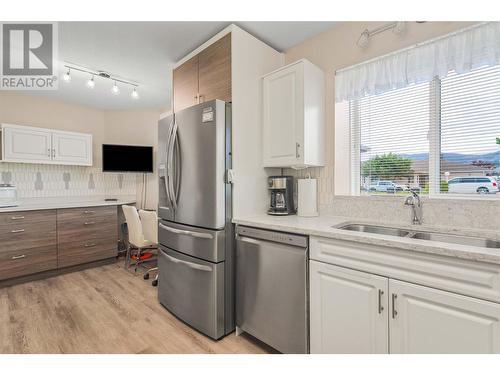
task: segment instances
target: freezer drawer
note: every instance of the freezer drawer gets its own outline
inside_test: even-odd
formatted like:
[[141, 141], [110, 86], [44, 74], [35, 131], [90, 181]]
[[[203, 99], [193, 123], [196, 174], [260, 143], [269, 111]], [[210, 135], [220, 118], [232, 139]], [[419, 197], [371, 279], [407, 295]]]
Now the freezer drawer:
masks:
[[[307, 264], [307, 239], [302, 237], [244, 227], [238, 227], [237, 251], [236, 256], [236, 326], [252, 335], [283, 353], [308, 353], [308, 331]], [[243, 232], [250, 234], [261, 234], [274, 240], [266, 240], [243, 236]], [[285, 238], [282, 243], [273, 241]], [[304, 247], [293, 245], [299, 243], [303, 243]]]
[[159, 281], [158, 292], [160, 303], [176, 316], [197, 330], [215, 339], [221, 338], [225, 334], [224, 323], [224, 262], [215, 264], [185, 255], [160, 245], [158, 264], [159, 268]]
[[225, 239], [226, 233], [223, 229], [219, 231], [194, 227], [161, 220], [159, 224], [159, 243], [169, 248], [188, 255], [212, 262], [220, 262], [225, 260]]

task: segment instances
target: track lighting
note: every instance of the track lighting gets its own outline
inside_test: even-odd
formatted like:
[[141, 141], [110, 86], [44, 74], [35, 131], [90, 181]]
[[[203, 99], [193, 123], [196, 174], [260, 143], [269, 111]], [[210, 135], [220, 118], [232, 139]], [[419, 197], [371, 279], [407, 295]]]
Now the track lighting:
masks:
[[70, 82], [71, 80], [70, 70], [68, 67], [68, 71], [63, 75], [63, 81], [66, 82]]
[[88, 88], [92, 89], [96, 86], [95, 85], [94, 75], [92, 75], [91, 79], [88, 80], [86, 84]]
[[86, 87], [90, 89], [94, 89], [96, 85], [96, 79], [100, 79], [114, 81], [110, 91], [113, 95], [117, 96], [121, 93], [120, 87], [117, 86], [119, 82], [121, 86], [123, 85], [127, 85], [131, 87], [132, 91], [130, 95], [132, 99], [136, 100], [140, 98], [138, 91], [138, 85], [136, 82], [127, 80], [120, 77], [112, 74], [105, 71], [88, 68], [71, 63], [68, 63], [63, 66], [67, 68], [67, 72], [62, 76], [63, 81], [69, 83], [71, 80], [71, 75], [72, 71], [81, 72], [90, 76], [90, 77], [86, 82]]
[[404, 33], [406, 29], [406, 22], [402, 21], [398, 22], [394, 22], [383, 25], [372, 30], [365, 29], [360, 35], [356, 43], [360, 48], [365, 48], [369, 45], [370, 39], [373, 36], [388, 30], [392, 30], [393, 34], [400, 35]]
[[119, 95], [120, 91], [119, 87], [117, 85], [115, 80], [113, 87], [112, 86], [111, 92], [115, 95]]

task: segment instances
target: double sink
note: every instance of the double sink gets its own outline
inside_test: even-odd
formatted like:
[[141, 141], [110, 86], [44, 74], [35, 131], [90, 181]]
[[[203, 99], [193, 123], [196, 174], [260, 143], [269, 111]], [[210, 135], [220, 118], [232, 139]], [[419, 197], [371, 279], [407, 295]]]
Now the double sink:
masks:
[[378, 234], [399, 237], [442, 242], [448, 243], [487, 248], [500, 248], [500, 241], [476, 237], [456, 235], [434, 232], [409, 230], [400, 228], [371, 225], [361, 224], [348, 224], [337, 228], [350, 231]]

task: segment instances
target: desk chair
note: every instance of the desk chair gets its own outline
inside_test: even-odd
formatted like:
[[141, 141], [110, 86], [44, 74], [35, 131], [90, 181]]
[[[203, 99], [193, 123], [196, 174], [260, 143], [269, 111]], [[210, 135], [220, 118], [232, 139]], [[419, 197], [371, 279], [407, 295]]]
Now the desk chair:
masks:
[[[145, 240], [158, 244], [158, 219], [157, 215], [155, 211], [151, 211], [139, 210], [139, 215]], [[144, 279], [146, 280], [150, 278], [150, 273], [158, 271], [158, 267], [154, 267], [147, 270], [144, 274]], [[152, 282], [152, 286], [157, 286], [158, 282], [158, 272]]]
[[[141, 256], [143, 255], [143, 251], [148, 250], [157, 250], [158, 246], [157, 241], [146, 239], [143, 230], [143, 226], [137, 211], [136, 207], [124, 205], [122, 207], [127, 225], [128, 229], [129, 243], [127, 250], [125, 262], [125, 269], [129, 269], [133, 252], [135, 256], [134, 272], [136, 272], [138, 267], [143, 263], [153, 260], [154, 259], [141, 260]], [[150, 235], [149, 228], [148, 230], [148, 235]]]

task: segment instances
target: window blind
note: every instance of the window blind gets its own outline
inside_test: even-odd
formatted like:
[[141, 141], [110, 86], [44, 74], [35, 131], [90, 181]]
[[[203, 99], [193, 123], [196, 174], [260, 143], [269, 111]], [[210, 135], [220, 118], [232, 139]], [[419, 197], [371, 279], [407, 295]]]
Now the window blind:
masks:
[[431, 83], [423, 83], [409, 86], [405, 88], [389, 91], [382, 94], [364, 97], [350, 102], [350, 114], [352, 149], [352, 188], [354, 193], [371, 194], [401, 193], [411, 188], [424, 190], [429, 179], [429, 132], [433, 118], [431, 87]]
[[[469, 178], [457, 180], [466, 177], [495, 177], [500, 175], [500, 66], [479, 69], [469, 73], [461, 74], [451, 73], [441, 80], [441, 113], [440, 184], [442, 193], [491, 193], [496, 192], [492, 179], [482, 179], [478, 181]], [[448, 186], [451, 179], [453, 186]]]

